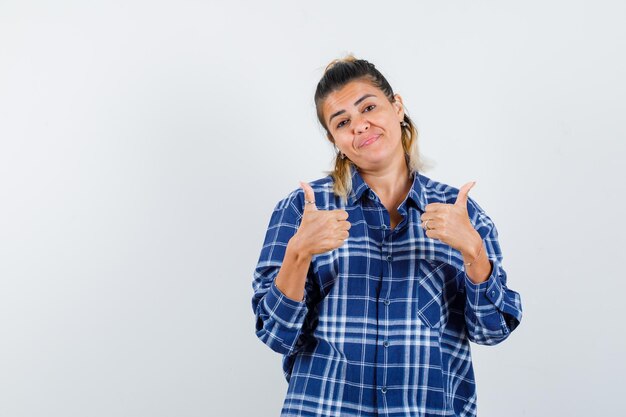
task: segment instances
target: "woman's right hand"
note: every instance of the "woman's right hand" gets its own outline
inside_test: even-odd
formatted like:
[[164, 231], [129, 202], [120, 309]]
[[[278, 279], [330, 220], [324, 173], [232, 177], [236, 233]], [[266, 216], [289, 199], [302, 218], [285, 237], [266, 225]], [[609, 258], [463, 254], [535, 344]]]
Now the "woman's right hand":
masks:
[[351, 226], [348, 220], [348, 213], [344, 210], [339, 209], [335, 210], [318, 210], [315, 204], [315, 198], [314, 191], [308, 183], [300, 182], [301, 186], [304, 190], [305, 202], [301, 223], [294, 237], [296, 239], [299, 250], [310, 256], [323, 253], [340, 247], [349, 236], [349, 230]]

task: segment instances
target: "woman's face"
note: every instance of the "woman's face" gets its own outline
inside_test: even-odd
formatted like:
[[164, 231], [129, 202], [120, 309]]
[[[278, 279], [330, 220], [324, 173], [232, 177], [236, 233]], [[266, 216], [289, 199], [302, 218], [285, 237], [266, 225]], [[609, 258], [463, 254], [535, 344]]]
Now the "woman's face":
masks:
[[359, 80], [350, 82], [340, 89], [328, 95], [322, 106], [322, 114], [329, 132], [339, 150], [356, 165], [363, 170], [374, 170], [387, 167], [396, 160], [404, 162], [404, 154], [401, 141], [401, 124], [404, 114], [400, 95], [395, 96], [396, 101], [392, 104], [382, 91], [368, 82]]

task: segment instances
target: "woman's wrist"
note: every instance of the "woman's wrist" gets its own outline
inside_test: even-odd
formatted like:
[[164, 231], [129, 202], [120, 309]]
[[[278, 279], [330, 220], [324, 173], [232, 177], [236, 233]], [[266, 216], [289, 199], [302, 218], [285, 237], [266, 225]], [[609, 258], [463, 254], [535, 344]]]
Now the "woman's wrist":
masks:
[[474, 233], [472, 239], [468, 242], [467, 246], [460, 251], [465, 263], [472, 262], [479, 257], [482, 251], [483, 247], [483, 241], [480, 235], [476, 230]]
[[301, 241], [296, 233], [288, 242], [286, 250], [286, 257], [288, 253], [292, 257], [297, 261], [310, 262], [312, 258], [312, 254], [308, 251]]
[[284, 295], [296, 302], [301, 302], [304, 298], [304, 289], [308, 270], [312, 259], [311, 255], [301, 249], [299, 240], [294, 236], [289, 240], [281, 267], [275, 279], [275, 285]]
[[473, 244], [473, 246], [469, 246], [467, 250], [462, 253], [466, 274], [471, 281], [475, 284], [479, 284], [486, 281], [491, 274], [492, 266], [485, 251], [483, 240], [477, 232], [477, 239]]

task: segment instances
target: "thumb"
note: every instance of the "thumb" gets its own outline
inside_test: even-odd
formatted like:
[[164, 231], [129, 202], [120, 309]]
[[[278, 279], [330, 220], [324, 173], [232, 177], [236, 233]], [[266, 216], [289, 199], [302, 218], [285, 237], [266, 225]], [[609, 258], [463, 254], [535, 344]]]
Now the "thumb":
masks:
[[305, 203], [304, 207], [304, 211], [313, 211], [317, 210], [317, 208], [315, 204], [315, 197], [314, 192], [311, 186], [307, 183], [301, 181], [300, 183], [301, 187], [304, 191]]
[[476, 181], [472, 181], [465, 184], [459, 189], [459, 192], [456, 200], [454, 204], [457, 205], [463, 206], [465, 208], [467, 205], [468, 194], [471, 188], [475, 185]]

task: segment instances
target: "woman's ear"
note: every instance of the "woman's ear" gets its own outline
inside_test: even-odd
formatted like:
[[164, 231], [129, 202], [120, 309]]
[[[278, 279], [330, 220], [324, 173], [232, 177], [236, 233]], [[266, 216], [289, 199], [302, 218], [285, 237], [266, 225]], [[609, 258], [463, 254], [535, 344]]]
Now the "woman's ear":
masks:
[[395, 100], [394, 99], [393, 105], [395, 106], [397, 114], [399, 117], [400, 122], [404, 120], [404, 106], [402, 101], [402, 97], [398, 94], [393, 95]]

